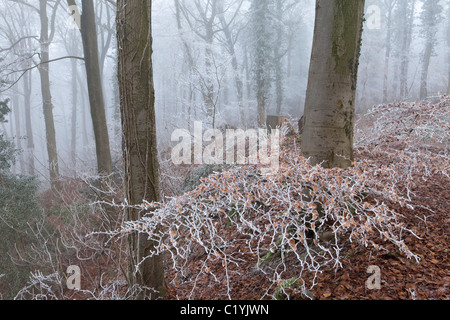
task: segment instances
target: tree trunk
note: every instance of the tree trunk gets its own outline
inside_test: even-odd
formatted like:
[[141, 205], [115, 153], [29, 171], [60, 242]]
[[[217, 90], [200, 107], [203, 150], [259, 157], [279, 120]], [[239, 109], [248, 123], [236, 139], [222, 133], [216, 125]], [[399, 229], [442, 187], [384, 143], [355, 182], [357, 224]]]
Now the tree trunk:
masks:
[[[14, 116], [15, 123], [15, 127], [16, 147], [20, 150], [24, 150], [22, 149], [21, 116], [21, 112], [20, 110], [21, 108], [19, 96], [19, 92], [17, 92], [17, 88], [14, 86], [12, 89], [13, 98], [12, 99], [12, 108]], [[19, 173], [23, 175], [25, 172], [25, 168], [23, 154], [22, 152], [19, 152], [18, 157], [19, 168]]]
[[102, 85], [102, 81], [100, 73], [99, 56], [95, 18], [94, 4], [92, 0], [82, 0], [81, 32], [83, 43], [84, 55], [90, 104], [96, 147], [98, 173], [102, 176], [110, 175], [112, 171], [112, 164], [109, 137], [106, 118], [105, 108]]
[[428, 73], [431, 57], [433, 46], [432, 42], [428, 40], [427, 40], [422, 62], [421, 82], [420, 91], [420, 99], [423, 100], [427, 98], [428, 96]]
[[217, 72], [217, 70], [213, 70], [214, 61], [214, 57], [212, 49], [213, 45], [213, 34], [212, 25], [207, 25], [206, 35], [205, 52], [205, 78], [202, 82], [202, 93], [204, 101], [206, 114], [212, 119], [212, 122], [214, 122], [216, 113], [214, 99], [215, 99], [214, 94], [214, 77], [213, 72]]
[[400, 9], [400, 16], [402, 21], [400, 21], [400, 27], [402, 31], [402, 39], [401, 37], [402, 45], [401, 51], [400, 82], [400, 98], [403, 99], [407, 97], [409, 93], [408, 86], [409, 57], [410, 53], [410, 49], [412, 37], [412, 31], [414, 15], [415, 7], [415, 0], [411, 1], [399, 1]]
[[448, 73], [449, 71], [448, 80], [448, 84], [447, 95], [450, 95], [450, 7], [449, 5], [447, 16], [447, 41], [448, 59]]
[[435, 43], [437, 40], [436, 36], [440, 22], [440, 16], [443, 9], [439, 3], [439, 0], [431, 0], [424, 3], [423, 9], [421, 14], [422, 26], [423, 33], [425, 36], [425, 48], [422, 59], [421, 85], [420, 88], [420, 99], [422, 100], [428, 98], [428, 77], [430, 61], [434, 50]]
[[270, 13], [270, 4], [268, 0], [260, 0], [252, 2], [252, 26], [254, 34], [253, 55], [253, 70], [256, 93], [257, 105], [257, 122], [259, 127], [264, 127], [266, 122], [266, 106], [271, 85], [272, 70], [271, 63], [273, 60], [273, 54], [271, 30], [272, 24]]
[[[188, 129], [190, 132], [191, 124], [191, 115], [193, 109], [195, 113], [195, 90], [194, 86], [195, 82], [193, 80], [193, 76], [196, 69], [195, 63], [191, 48], [187, 39], [185, 38], [181, 21], [181, 5], [179, 0], [174, 0], [175, 8], [175, 12], [177, 23], [178, 32], [184, 48], [184, 53], [188, 62], [188, 70], [189, 74], [188, 87], [188, 101], [187, 114], [188, 112], [187, 121]], [[183, 105], [184, 108], [184, 102]]]
[[34, 139], [32, 126], [31, 113], [31, 102], [32, 80], [31, 76], [30, 71], [24, 74], [24, 79], [23, 83], [24, 93], [25, 118], [26, 127], [27, 143], [27, 151], [28, 173], [31, 177], [35, 175], [34, 150]]
[[[123, 135], [123, 144], [125, 168], [125, 191], [130, 205], [140, 204], [144, 199], [150, 202], [159, 201], [160, 197], [155, 116], [155, 100], [152, 63], [151, 8], [151, 1], [143, 0], [118, 0], [117, 5], [117, 16], [118, 62], [118, 76], [121, 100], [121, 111]], [[138, 285], [152, 288], [157, 291], [145, 290], [139, 298], [147, 298], [156, 299], [164, 297], [167, 290], [164, 277], [163, 258], [160, 254], [144, 260], [155, 249], [156, 243], [148, 240], [146, 235], [134, 233], [129, 236], [129, 261], [129, 280], [131, 285]], [[132, 221], [138, 220], [142, 216], [142, 212], [132, 208], [127, 208], [127, 220]]]
[[276, 35], [277, 33], [276, 39], [274, 57], [275, 79], [276, 101], [276, 115], [281, 116], [282, 109], [283, 95], [283, 76], [282, 59], [283, 55], [281, 53], [282, 45], [283, 41], [283, 0], [276, 0], [276, 18], [277, 22]]
[[237, 95], [239, 115], [239, 123], [241, 127], [245, 127], [245, 118], [243, 98], [243, 86], [242, 75], [239, 69], [235, 46], [229, 26], [225, 18], [223, 6], [223, 2], [219, 0], [218, 5], [219, 19], [226, 41], [226, 45], [229, 55], [230, 53], [235, 86]]
[[388, 102], [388, 88], [389, 70], [389, 66], [391, 51], [392, 26], [392, 15], [394, 4], [394, 2], [395, 1], [391, 0], [387, 2], [388, 10], [387, 23], [386, 46], [385, 58], [384, 69], [383, 95], [383, 102], [386, 103]]
[[351, 166], [353, 161], [353, 134], [357, 77], [361, 43], [364, 8], [365, 0], [317, 0], [314, 38], [305, 108], [305, 126], [303, 135], [302, 150], [304, 156], [311, 159], [312, 165], [319, 164], [326, 168], [340, 167], [345, 168]]
[[76, 146], [77, 138], [76, 134], [77, 130], [77, 114], [78, 96], [78, 92], [77, 79], [78, 73], [77, 68], [78, 70], [77, 61], [74, 59], [71, 60], [72, 76], [72, 108], [71, 131], [71, 156], [73, 165], [73, 169], [76, 170], [77, 157], [76, 152]]
[[40, 40], [41, 58], [41, 62], [44, 62], [38, 68], [41, 81], [41, 89], [46, 135], [47, 152], [48, 156], [50, 180], [51, 186], [53, 190], [57, 190], [59, 175], [59, 167], [58, 163], [56, 139], [53, 111], [52, 98], [51, 94], [49, 70], [50, 64], [46, 62], [49, 61], [49, 48], [50, 46], [48, 29], [49, 25], [47, 14], [47, 0], [40, 0], [40, 12], [41, 34]]

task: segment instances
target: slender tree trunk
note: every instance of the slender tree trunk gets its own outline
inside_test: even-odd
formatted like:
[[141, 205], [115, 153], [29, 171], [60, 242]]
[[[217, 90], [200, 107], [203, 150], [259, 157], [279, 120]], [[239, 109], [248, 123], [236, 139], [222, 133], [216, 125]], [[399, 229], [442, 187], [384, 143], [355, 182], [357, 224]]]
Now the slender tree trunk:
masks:
[[78, 90], [77, 79], [78, 73], [77, 68], [78, 70], [77, 61], [72, 59], [71, 63], [72, 73], [72, 108], [71, 131], [71, 156], [73, 165], [73, 169], [76, 170], [77, 158], [76, 149], [77, 151], [77, 134], [76, 136], [77, 128], [77, 117], [78, 95]]
[[18, 155], [19, 161], [20, 174], [24, 174], [25, 172], [25, 168], [23, 155], [22, 150], [23, 150], [22, 146], [21, 119], [21, 106], [19, 96], [19, 92], [18, 92], [16, 87], [14, 85], [12, 92], [13, 95], [12, 100], [12, 108], [14, 116], [15, 126], [16, 147], [20, 150], [19, 154]]
[[[81, 111], [81, 118], [82, 130], [81, 130], [83, 137], [82, 136], [83, 146], [85, 148], [87, 148], [89, 144], [89, 136], [88, 132], [91, 132], [92, 121], [89, 123], [90, 120], [87, 114], [88, 104], [87, 106], [88, 99], [88, 95], [87, 90], [85, 84], [82, 80], [82, 77], [78, 73], [77, 78], [78, 88], [80, 89]], [[88, 125], [91, 124], [91, 126]]]
[[270, 1], [266, 0], [260, 0], [252, 2], [252, 26], [254, 35], [253, 56], [253, 71], [257, 103], [257, 122], [259, 127], [265, 126], [266, 122], [266, 114], [267, 102], [271, 85], [272, 68], [271, 63], [273, 60], [273, 54], [272, 39], [271, 35], [272, 31], [272, 19], [270, 15]]
[[428, 40], [427, 41], [426, 46], [423, 57], [422, 64], [421, 78], [420, 95], [420, 99], [423, 100], [427, 98], [428, 96], [428, 73], [429, 67], [433, 46], [432, 42]]
[[282, 111], [283, 93], [283, 79], [282, 60], [282, 56], [281, 52], [283, 36], [283, 23], [282, 25], [283, 17], [283, 0], [276, 0], [276, 19], [277, 23], [276, 34], [276, 40], [274, 56], [275, 81], [276, 99], [276, 115], [280, 116]]
[[25, 117], [26, 128], [27, 142], [27, 153], [28, 173], [31, 177], [35, 175], [34, 150], [34, 139], [32, 126], [31, 113], [31, 102], [32, 84], [31, 71], [24, 73], [23, 87], [24, 89], [24, 95]]
[[112, 170], [112, 164], [109, 137], [107, 125], [105, 108], [102, 85], [102, 80], [100, 75], [99, 54], [97, 38], [97, 31], [95, 21], [95, 14], [93, 0], [82, 0], [81, 32], [83, 43], [84, 54], [87, 78], [89, 96], [94, 133], [96, 145], [96, 149], [98, 172], [101, 176], [106, 176], [111, 174]]
[[411, 42], [412, 38], [412, 29], [414, 16], [415, 6], [415, 0], [411, 1], [399, 1], [400, 5], [400, 12], [403, 22], [401, 22], [402, 34], [401, 62], [400, 71], [400, 98], [404, 99], [409, 95], [408, 84], [409, 60]]
[[389, 85], [388, 81], [389, 77], [389, 65], [391, 53], [391, 49], [392, 27], [392, 15], [394, 4], [394, 0], [389, 0], [391, 1], [387, 2], [388, 8], [387, 25], [386, 46], [384, 70], [383, 95], [383, 102], [387, 104], [388, 98], [388, 89]]
[[448, 84], [447, 95], [450, 95], [450, 7], [449, 5], [447, 16], [447, 41], [448, 59], [448, 74], [449, 72], [448, 79]]
[[[160, 197], [155, 114], [155, 97], [153, 80], [152, 57], [151, 12], [151, 1], [145, 0], [117, 0], [117, 14], [118, 64], [118, 76], [121, 100], [121, 108], [125, 170], [125, 188], [128, 201], [131, 205], [140, 204], [144, 199], [150, 202], [159, 201]], [[139, 298], [147, 298], [156, 299], [164, 297], [167, 290], [164, 277], [163, 258], [160, 254], [146, 259], [154, 251], [157, 244], [149, 240], [145, 234], [135, 233], [129, 236], [129, 281], [131, 285], [138, 285], [152, 288], [157, 291], [145, 290]], [[138, 220], [142, 216], [142, 212], [132, 208], [127, 208], [127, 220], [132, 221]]]
[[214, 58], [212, 49], [213, 45], [213, 36], [212, 25], [207, 27], [207, 31], [205, 47], [205, 77], [202, 83], [202, 92], [205, 105], [206, 112], [208, 116], [212, 118], [214, 123], [215, 114], [214, 97], [215, 84], [214, 86], [214, 72], [218, 72], [213, 70]]
[[224, 11], [223, 6], [223, 2], [219, 0], [218, 4], [219, 20], [221, 24], [222, 30], [226, 40], [226, 46], [229, 53], [231, 57], [231, 61], [236, 92], [237, 94], [238, 105], [239, 115], [239, 120], [240, 126], [244, 126], [245, 122], [245, 117], [243, 99], [243, 86], [242, 75], [239, 69], [237, 57], [234, 43], [230, 29], [228, 24], [225, 19]]
[[305, 126], [303, 135], [302, 150], [304, 156], [311, 159], [312, 164], [320, 164], [326, 168], [340, 167], [345, 168], [351, 166], [353, 159], [353, 132], [357, 78], [362, 32], [364, 8], [365, 0], [317, 0], [314, 38], [305, 109]]
[[[195, 97], [193, 81], [192, 80], [195, 68], [195, 64], [191, 49], [188, 42], [184, 37], [182, 25], [181, 21], [180, 2], [179, 0], [174, 0], [176, 18], [177, 22], [177, 26], [180, 38], [183, 44], [184, 49], [184, 53], [186, 56], [188, 62], [189, 70], [188, 68], [189, 75], [188, 88], [189, 86], [188, 103], [188, 117], [187, 122], [189, 130], [191, 125], [191, 112], [194, 107]], [[184, 102], [183, 105], [184, 107]]]
[[246, 82], [246, 94], [247, 100], [249, 100], [251, 96], [251, 79], [249, 61], [249, 53], [246, 45], [244, 48], [244, 58], [243, 65], [245, 74]]
[[421, 84], [420, 89], [420, 99], [422, 100], [428, 98], [428, 77], [430, 61], [434, 50], [435, 43], [437, 39], [436, 35], [439, 27], [440, 21], [440, 16], [443, 8], [441, 6], [439, 0], [430, 0], [424, 3], [423, 10], [421, 14], [422, 26], [423, 32], [425, 36], [425, 47], [422, 59]]
[[[59, 167], [58, 162], [56, 138], [51, 91], [50, 86], [49, 63], [43, 63], [38, 67], [41, 81], [41, 89], [46, 135], [46, 142], [49, 166], [50, 182], [53, 190], [57, 190], [59, 177]], [[49, 24], [47, 14], [47, 0], [40, 0], [40, 12], [41, 34], [40, 40], [41, 60], [43, 62], [49, 61], [49, 49], [50, 45], [49, 40]]]

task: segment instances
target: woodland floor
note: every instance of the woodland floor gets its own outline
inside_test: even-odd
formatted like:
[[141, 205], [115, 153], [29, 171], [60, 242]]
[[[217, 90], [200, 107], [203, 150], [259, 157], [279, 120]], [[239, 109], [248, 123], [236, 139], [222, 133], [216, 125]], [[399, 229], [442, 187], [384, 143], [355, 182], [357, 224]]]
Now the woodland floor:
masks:
[[[413, 190], [416, 194], [415, 209], [411, 210], [405, 207], [393, 207], [402, 216], [401, 221], [422, 239], [408, 236], [404, 239], [406, 245], [422, 259], [419, 263], [409, 259], [397, 251], [396, 247], [388, 243], [382, 243], [388, 251], [376, 251], [348, 241], [344, 245], [344, 256], [342, 268], [322, 272], [318, 277], [317, 284], [311, 291], [315, 300], [446, 300], [450, 298], [449, 228], [450, 222], [449, 211], [450, 195], [449, 180], [442, 176], [432, 176]], [[173, 285], [174, 273], [170, 268], [166, 269], [169, 286], [168, 299], [225, 300], [229, 296], [237, 300], [258, 300], [271, 298], [277, 287], [255, 268], [257, 262], [255, 258], [249, 259], [249, 255], [242, 255], [243, 262], [230, 273], [227, 284], [222, 263], [214, 266], [218, 269], [210, 271], [220, 276], [216, 279], [207, 276], [197, 279], [195, 294], [191, 292], [192, 286], [175, 281], [178, 285]], [[366, 282], [370, 275], [367, 270], [370, 265], [377, 265], [381, 271], [381, 288], [370, 290], [366, 288]], [[186, 267], [193, 270], [201, 267], [201, 256], [194, 255]], [[241, 234], [229, 227], [221, 236], [235, 239]], [[303, 299], [300, 293], [291, 292], [290, 299]], [[236, 247], [234, 252], [245, 251], [245, 247]], [[287, 144], [284, 148], [290, 148], [293, 144]], [[295, 275], [295, 267], [293, 267], [293, 275]]]
[[[406, 227], [415, 233], [419, 238], [409, 235], [404, 236], [404, 241], [411, 251], [421, 258], [420, 263], [403, 255], [393, 243], [381, 243], [388, 251], [377, 251], [371, 247], [364, 247], [355, 242], [345, 241], [341, 253], [342, 268], [325, 270], [317, 276], [317, 285], [310, 290], [315, 300], [449, 300], [450, 296], [449, 226], [450, 180], [443, 175], [433, 175], [422, 181], [412, 190], [415, 194], [413, 211], [406, 206], [392, 205], [392, 209], [401, 214], [400, 219]], [[258, 261], [255, 255], [245, 254], [248, 250], [243, 241], [241, 246], [239, 241], [229, 241], [236, 244], [232, 252], [241, 252], [239, 265], [230, 265], [226, 275], [222, 263], [210, 264], [211, 273], [216, 275], [216, 280], [210, 275], [200, 271], [203, 265], [204, 253], [193, 253], [186, 263], [185, 269], [191, 271], [191, 279], [183, 279], [172, 269], [169, 256], [166, 265], [166, 277], [168, 285], [168, 300], [186, 299], [205, 300], [225, 300], [230, 297], [236, 300], [252, 300], [271, 299], [279, 284], [274, 283], [255, 267]], [[83, 277], [82, 287], [89, 286], [88, 280], [101, 278], [106, 281], [117, 277], [118, 270], [116, 258], [99, 256], [99, 263], [90, 265], [89, 261], [82, 262], [84, 274], [88, 273], [90, 277]], [[366, 282], [371, 275], [366, 270], [373, 264], [381, 269], [381, 288], [370, 290], [366, 288]], [[239, 239], [243, 236], [234, 226], [225, 226], [219, 231], [224, 239]], [[288, 269], [285, 275], [298, 276], [294, 257], [291, 264], [288, 255], [285, 262]], [[282, 148], [299, 148], [299, 139], [296, 135], [286, 141]], [[289, 298], [293, 300], [305, 299], [300, 292], [292, 291]], [[389, 158], [384, 159], [382, 153], [377, 153], [377, 163], [390, 162]], [[92, 297], [75, 294], [72, 299], [88, 299]], [[363, 153], [356, 161], [372, 156]], [[375, 243], [380, 243], [380, 239], [372, 239]], [[192, 284], [195, 277], [195, 291]], [[126, 269], [124, 262], [121, 268]], [[72, 259], [68, 264], [74, 264]]]

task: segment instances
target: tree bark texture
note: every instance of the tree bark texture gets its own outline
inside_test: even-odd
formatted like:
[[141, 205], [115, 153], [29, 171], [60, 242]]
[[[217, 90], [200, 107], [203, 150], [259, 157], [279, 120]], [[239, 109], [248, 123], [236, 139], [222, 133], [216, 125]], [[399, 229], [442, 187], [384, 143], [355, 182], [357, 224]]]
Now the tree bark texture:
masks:
[[[160, 197], [155, 116], [155, 97], [153, 80], [152, 57], [151, 12], [151, 1], [145, 0], [118, 0], [117, 5], [117, 32], [119, 57], [118, 62], [118, 73], [122, 122], [126, 196], [130, 205], [140, 204], [143, 200], [152, 201], [159, 201]], [[164, 297], [167, 291], [164, 276], [162, 255], [155, 255], [150, 258], [144, 259], [154, 251], [157, 244], [147, 239], [147, 235], [135, 233], [129, 236], [129, 276], [130, 284], [150, 287], [157, 291], [146, 290], [140, 298], [147, 298], [156, 299]], [[142, 212], [128, 207], [127, 212], [127, 219], [132, 222], [141, 218]]]
[[305, 125], [303, 134], [302, 151], [304, 156], [311, 159], [312, 165], [319, 164], [326, 168], [340, 167], [345, 168], [351, 166], [353, 159], [353, 133], [355, 109], [355, 99], [362, 32], [365, 0], [317, 0], [316, 7], [316, 18], [312, 53], [305, 108]]

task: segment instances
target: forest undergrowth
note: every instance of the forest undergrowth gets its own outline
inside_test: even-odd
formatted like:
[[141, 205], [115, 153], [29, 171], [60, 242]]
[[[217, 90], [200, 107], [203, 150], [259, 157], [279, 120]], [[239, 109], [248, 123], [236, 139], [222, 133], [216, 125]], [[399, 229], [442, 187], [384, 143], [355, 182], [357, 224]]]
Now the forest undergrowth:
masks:
[[[131, 299], [139, 288], [128, 288], [126, 284], [126, 236], [131, 232], [141, 232], [159, 244], [153, 253], [166, 256], [167, 299], [244, 299], [249, 300], [272, 299], [449, 299], [448, 210], [450, 197], [449, 178], [450, 97], [442, 97], [438, 103], [396, 103], [374, 107], [371, 111], [358, 119], [355, 138], [355, 159], [352, 167], [347, 169], [325, 169], [319, 166], [312, 166], [301, 155], [301, 136], [293, 132], [283, 138], [279, 169], [271, 175], [262, 174], [261, 166], [253, 165], [237, 166], [207, 175], [190, 191], [171, 197], [160, 203], [145, 202], [135, 206], [149, 214], [138, 221], [124, 222], [120, 214], [128, 204], [117, 196], [112, 206], [119, 214], [113, 222], [100, 214], [101, 200], [87, 206], [88, 194], [95, 198], [96, 189], [84, 187], [85, 193], [80, 192], [87, 183], [78, 182], [61, 206], [67, 209], [66, 220], [62, 220], [61, 215], [51, 215], [47, 218], [60, 235], [54, 247], [46, 249], [49, 257], [59, 257], [46, 260], [51, 269], [32, 272], [28, 285], [16, 295], [16, 299]], [[64, 284], [67, 277], [65, 270], [68, 265], [80, 265], [82, 271], [82, 291], [68, 290]], [[369, 289], [365, 283], [371, 275], [368, 271], [370, 266], [380, 267], [381, 282], [379, 289]], [[168, 175], [162, 165], [162, 175]]]

